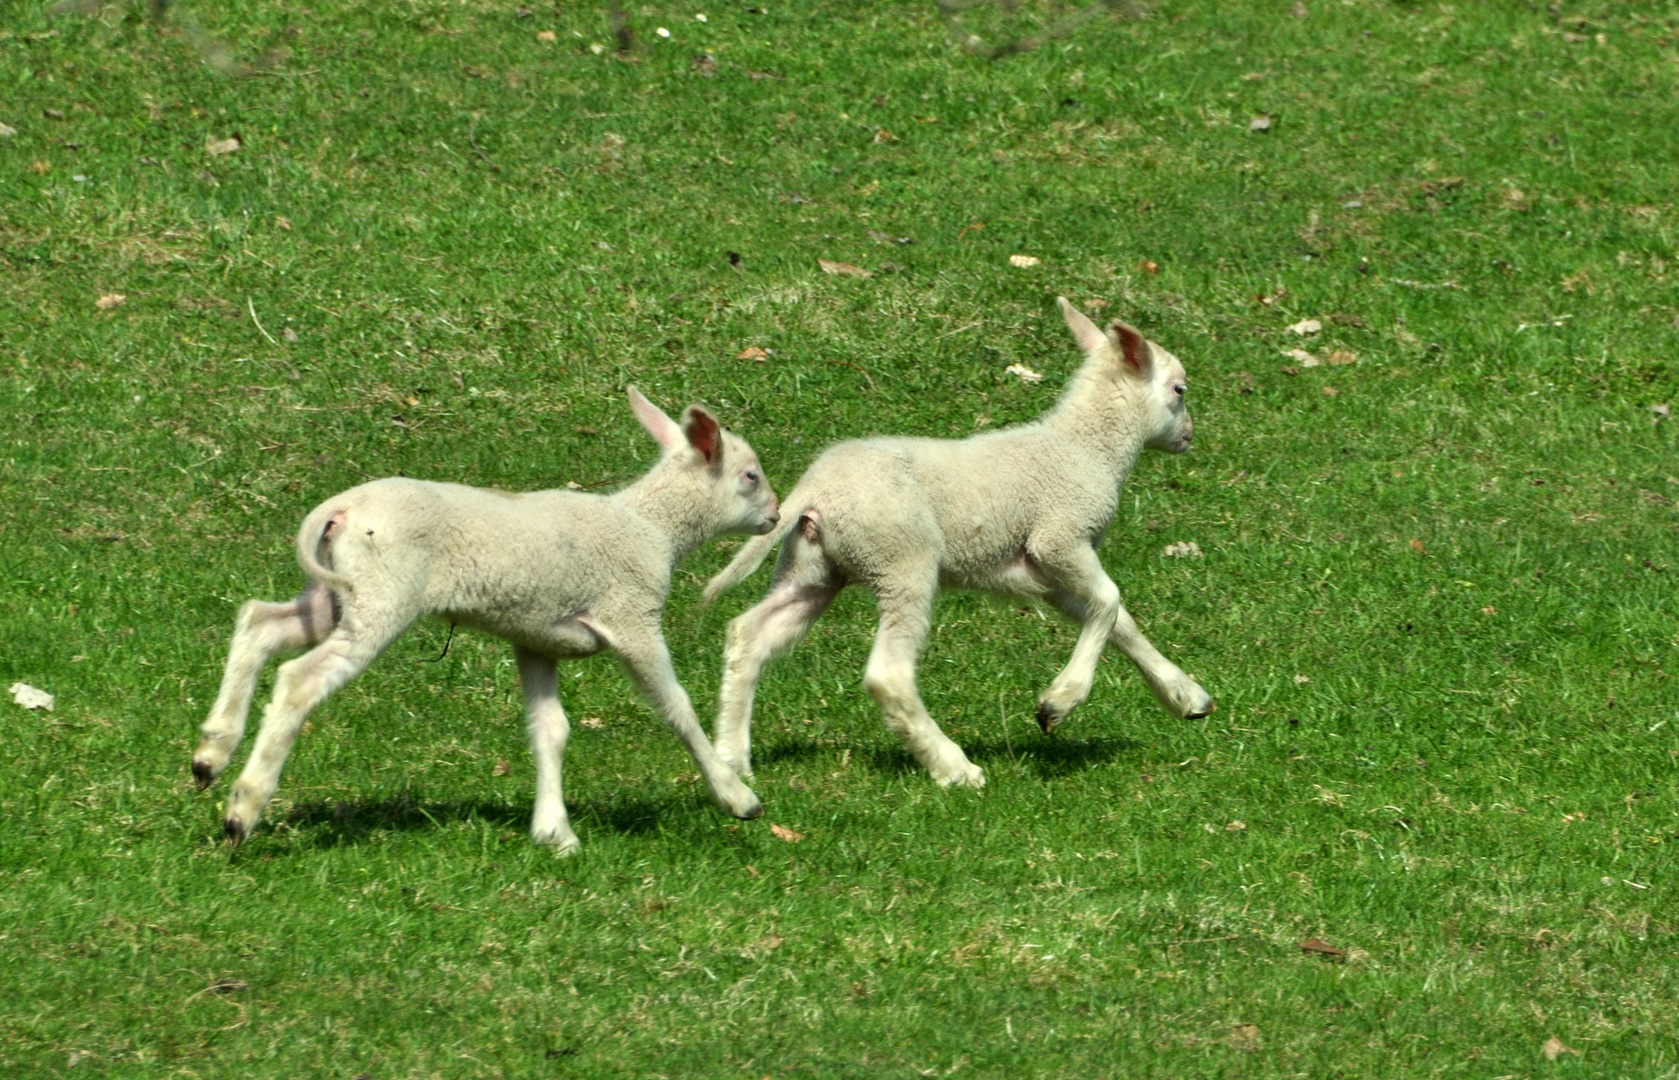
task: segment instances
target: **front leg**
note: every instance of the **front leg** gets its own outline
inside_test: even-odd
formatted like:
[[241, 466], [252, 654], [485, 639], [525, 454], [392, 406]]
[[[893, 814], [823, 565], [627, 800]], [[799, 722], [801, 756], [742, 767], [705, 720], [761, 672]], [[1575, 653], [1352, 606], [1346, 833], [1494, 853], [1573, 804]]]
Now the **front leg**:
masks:
[[642, 626], [604, 635], [619, 653], [630, 673], [644, 693], [660, 712], [668, 725], [685, 744], [698, 767], [716, 806], [736, 818], [753, 819], [762, 815], [762, 804], [729, 764], [720, 757], [700, 726], [688, 696], [677, 680], [662, 635], [656, 623], [650, 627]]
[[[1120, 602], [1109, 640], [1135, 664], [1151, 691], [1170, 714], [1183, 719], [1197, 719], [1212, 713], [1216, 702], [1196, 681], [1156, 650], [1141, 632], [1134, 619]], [[1066, 591], [1057, 591], [1047, 598], [1074, 622], [1086, 621], [1088, 608], [1082, 599]]]
[[1060, 593], [1076, 599], [1082, 615], [1082, 630], [1068, 663], [1038, 700], [1036, 715], [1045, 734], [1052, 731], [1071, 711], [1088, 698], [1093, 684], [1096, 665], [1123, 609], [1118, 588], [1107, 575], [1093, 547], [1081, 544], [1063, 552], [1036, 556], [1037, 563], [1060, 587]]
[[570, 855], [579, 850], [580, 844], [570, 825], [562, 791], [562, 771], [564, 751], [569, 734], [569, 725], [557, 695], [557, 671], [554, 659], [517, 647], [515, 653], [524, 695], [537, 776], [536, 796], [532, 824], [532, 836], [535, 843], [554, 846], [560, 855]]

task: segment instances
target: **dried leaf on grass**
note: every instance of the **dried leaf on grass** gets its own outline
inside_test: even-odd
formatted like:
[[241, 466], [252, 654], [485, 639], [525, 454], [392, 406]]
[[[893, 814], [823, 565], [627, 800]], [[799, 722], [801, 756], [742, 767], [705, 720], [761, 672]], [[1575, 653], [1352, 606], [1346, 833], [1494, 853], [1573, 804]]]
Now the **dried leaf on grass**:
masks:
[[1009, 264], [1014, 267], [1019, 268], [1028, 268], [1037, 266], [1041, 264], [1041, 260], [1037, 257], [1023, 254], [1014, 254], [1009, 257]]
[[792, 843], [800, 843], [804, 838], [804, 834], [777, 824], [771, 824], [770, 829], [773, 836], [785, 842]]
[[819, 259], [818, 263], [821, 269], [826, 273], [835, 275], [850, 276], [867, 279], [873, 276], [872, 272], [863, 268], [847, 263], [824, 259]]
[[14, 136], [18, 133], [17, 129], [3, 122], [0, 122], [0, 138], [9, 138]]
[[206, 139], [205, 150], [211, 156], [221, 156], [239, 151], [243, 146], [242, 135], [235, 133], [225, 138], [217, 139], [211, 137]]
[[1008, 366], [1005, 371], [1018, 377], [1023, 383], [1032, 384], [1040, 382], [1043, 378], [1042, 374], [1024, 365], [1016, 363]]
[[1346, 950], [1330, 945], [1317, 938], [1312, 938], [1300, 943], [1299, 948], [1305, 953], [1319, 956], [1333, 960], [1344, 960], [1348, 954]]
[[1248, 126], [1249, 132], [1261, 133], [1269, 131], [1273, 124], [1273, 120], [1271, 116], [1264, 114], [1260, 114], [1250, 119]]
[[94, 303], [99, 310], [111, 310], [124, 304], [127, 298], [125, 294], [111, 293], [99, 296]]
[[34, 172], [41, 175], [48, 173], [51, 169], [51, 164], [43, 160], [36, 160], [30, 165], [30, 169]]
[[1285, 351], [1285, 355], [1296, 361], [1301, 367], [1308, 368], [1319, 366], [1321, 362], [1317, 356], [1306, 350], [1297, 348]]
[[1140, 261], [1138, 265], [1139, 270], [1149, 275], [1157, 275], [1159, 267], [1156, 262], [1145, 258]]
[[557, 41], [557, 35], [555, 31], [551, 30], [543, 30], [537, 32], [535, 36], [538, 41], [549, 43]]
[[1419, 539], [1414, 538], [1409, 541], [1409, 545], [1412, 550], [1419, 554], [1424, 553], [1426, 549], [1424, 542]]
[[1337, 349], [1329, 352], [1324, 358], [1325, 362], [1332, 365], [1349, 365], [1357, 362], [1357, 354], [1350, 351]]
[[1193, 541], [1180, 541], [1166, 546], [1162, 553], [1163, 557], [1172, 558], [1201, 558], [1203, 554], [1197, 543]]
[[1554, 1061], [1560, 1056], [1564, 1054], [1579, 1056], [1581, 1052], [1564, 1044], [1557, 1036], [1551, 1035], [1542, 1046], [1541, 1051], [1547, 1061]]
[[507, 776], [510, 772], [510, 763], [505, 759], [498, 759], [492, 769], [492, 776]]
[[736, 360], [748, 360], [760, 362], [766, 362], [769, 355], [765, 349], [755, 346], [751, 346], [744, 349], [736, 355]]
[[1314, 335], [1321, 331], [1323, 325], [1319, 319], [1308, 318], [1286, 327], [1290, 332], [1302, 336]]
[[1241, 1024], [1235, 1026], [1227, 1040], [1228, 1044], [1234, 1049], [1244, 1052], [1257, 1052], [1260, 1048], [1260, 1030], [1258, 1026], [1253, 1024]]
[[50, 712], [54, 710], [54, 696], [51, 694], [22, 682], [15, 682], [10, 688], [15, 703], [27, 709], [38, 709]]
[[1322, 387], [1322, 392], [1323, 396], [1333, 398], [1339, 396], [1339, 390], [1332, 386], [1326, 385]]
[[580, 722], [580, 727], [591, 729], [599, 729], [604, 727], [604, 721], [598, 717], [585, 717]]

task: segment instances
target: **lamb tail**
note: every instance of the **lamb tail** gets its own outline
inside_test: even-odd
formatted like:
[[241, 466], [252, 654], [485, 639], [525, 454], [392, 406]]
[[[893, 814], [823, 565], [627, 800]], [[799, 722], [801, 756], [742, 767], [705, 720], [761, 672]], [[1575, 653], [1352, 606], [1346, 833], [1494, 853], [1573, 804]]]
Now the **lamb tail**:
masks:
[[333, 535], [334, 526], [341, 526], [348, 508], [335, 506], [329, 502], [318, 507], [304, 519], [297, 536], [297, 556], [300, 565], [308, 577], [338, 591], [352, 592], [355, 586], [350, 579], [327, 568], [320, 560], [320, 555]]
[[784, 511], [779, 523], [771, 532], [752, 537], [740, 550], [728, 566], [711, 579], [704, 588], [701, 607], [709, 607], [722, 592], [734, 586], [755, 572], [773, 547], [785, 538], [801, 518], [802, 513], [789, 513]]

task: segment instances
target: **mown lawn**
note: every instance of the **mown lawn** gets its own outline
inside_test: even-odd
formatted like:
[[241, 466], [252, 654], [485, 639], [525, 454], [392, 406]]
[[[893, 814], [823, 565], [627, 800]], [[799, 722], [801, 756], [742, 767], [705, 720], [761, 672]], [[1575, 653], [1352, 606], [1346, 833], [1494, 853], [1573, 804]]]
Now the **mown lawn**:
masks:
[[[631, 7], [634, 52], [619, 57], [604, 9], [430, 0], [174, 6], [160, 26], [138, 1], [57, 15], [20, 0], [1, 31], [0, 310], [0, 678], [56, 694], [51, 714], [0, 704], [0, 1070], [9, 1076], [504, 1077], [1659, 1077], [1679, 1073], [1678, 708], [1679, 453], [1658, 407], [1679, 398], [1679, 4], [1426, 2], [1169, 0], [1118, 9], [1033, 52], [989, 62], [954, 46], [930, 1]], [[197, 793], [187, 767], [240, 601], [299, 589], [291, 542], [301, 514], [334, 491], [394, 472], [515, 489], [625, 482], [655, 453], [622, 401], [631, 381], [668, 409], [703, 400], [756, 446], [780, 492], [829, 440], [880, 432], [962, 435], [1043, 411], [1078, 360], [1053, 306], [1057, 293], [1128, 318], [1187, 362], [1198, 437], [1188, 456], [1143, 459], [1102, 553], [1146, 633], [1220, 699], [1208, 720], [1169, 720], [1121, 657], [1105, 658], [1093, 699], [1051, 738], [1036, 731], [1032, 704], [1072, 649], [1073, 630], [1036, 611], [955, 594], [941, 600], [920, 679], [930, 709], [990, 777], [983, 792], [938, 790], [912, 763], [859, 687], [873, 605], [849, 592], [763, 684], [754, 731], [763, 820], [736, 824], [713, 811], [685, 754], [608, 658], [566, 668], [562, 696], [576, 726], [565, 779], [583, 854], [563, 861], [527, 841], [533, 782], [510, 649], [425, 623], [313, 717], [259, 833], [237, 852], [221, 846], [218, 789]], [[733, 550], [721, 541], [685, 564], [665, 619], [681, 677], [709, 722], [725, 622], [761, 593], [768, 571], [705, 612], [697, 588]], [[1032, 4], [967, 19], [990, 42], [1053, 17]], [[867, 268], [870, 278], [822, 273], [818, 258]]]

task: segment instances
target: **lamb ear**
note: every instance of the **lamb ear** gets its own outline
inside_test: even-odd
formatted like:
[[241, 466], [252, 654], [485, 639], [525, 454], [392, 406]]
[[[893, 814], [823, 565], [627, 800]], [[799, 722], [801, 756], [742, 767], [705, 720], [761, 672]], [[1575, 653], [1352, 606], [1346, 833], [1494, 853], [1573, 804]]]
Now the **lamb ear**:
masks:
[[1152, 351], [1147, 341], [1137, 329], [1116, 318], [1108, 326], [1107, 333], [1123, 360], [1124, 366], [1140, 377], [1148, 377], [1152, 370]]
[[718, 423], [710, 413], [698, 406], [689, 406], [684, 414], [683, 430], [687, 443], [700, 453], [709, 465], [716, 467], [720, 465], [722, 448], [721, 432]]
[[1097, 328], [1095, 324], [1064, 297], [1057, 297], [1057, 303], [1065, 321], [1080, 348], [1087, 354], [1092, 353], [1108, 343], [1102, 332]]
[[683, 445], [685, 441], [683, 430], [661, 410], [649, 401], [632, 385], [626, 389], [633, 413], [661, 447], [667, 452]]

